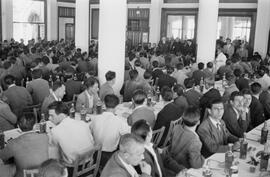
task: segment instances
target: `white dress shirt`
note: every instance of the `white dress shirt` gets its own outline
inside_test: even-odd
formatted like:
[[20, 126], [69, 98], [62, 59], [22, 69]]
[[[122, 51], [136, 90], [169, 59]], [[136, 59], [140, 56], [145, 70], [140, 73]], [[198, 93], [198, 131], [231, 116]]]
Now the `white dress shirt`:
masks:
[[111, 152], [117, 149], [117, 148], [121, 134], [122, 135], [130, 132], [130, 127], [127, 123], [127, 121], [122, 118], [115, 115], [111, 112], [104, 112], [100, 115], [94, 116], [91, 120], [90, 128], [93, 134], [94, 139], [97, 144], [101, 144], [102, 146], [102, 151]]
[[64, 119], [63, 119], [61, 123], [51, 129], [51, 144], [56, 145], [61, 149], [62, 157], [65, 163], [70, 164], [72, 164], [78, 155], [82, 154], [93, 149], [94, 145], [94, 143], [92, 135], [89, 126], [85, 122], [72, 119], [68, 117]]

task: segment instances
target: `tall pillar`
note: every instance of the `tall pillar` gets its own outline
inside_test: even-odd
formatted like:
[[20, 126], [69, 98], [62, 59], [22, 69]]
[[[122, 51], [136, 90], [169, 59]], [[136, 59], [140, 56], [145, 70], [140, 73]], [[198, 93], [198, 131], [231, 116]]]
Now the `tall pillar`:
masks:
[[58, 38], [57, 33], [58, 35], [57, 30], [58, 26], [57, 22], [58, 17], [57, 8], [58, 10], [57, 4], [57, 0], [47, 0], [47, 40], [51, 41], [52, 40], [57, 40]]
[[149, 42], [152, 43], [158, 43], [161, 37], [160, 35], [161, 23], [161, 5], [163, 0], [152, 0], [151, 3], [150, 11], [149, 24], [150, 29], [149, 30]]
[[265, 55], [266, 57], [268, 43], [268, 39], [270, 27], [270, 19], [269, 21], [270, 13], [270, 1], [268, 0], [258, 0], [257, 13], [257, 18], [256, 23], [255, 36], [254, 49], [255, 53], [256, 51], [260, 53], [264, 59]]
[[1, 8], [2, 14], [2, 40], [10, 40], [13, 36], [13, 1], [11, 0], [2, 0]]
[[218, 10], [219, 0], [200, 0], [199, 3], [198, 23], [197, 38], [197, 62], [202, 62], [206, 63], [210, 61], [213, 61], [215, 57], [215, 47], [217, 35]]
[[115, 1], [109, 0], [100, 0], [99, 9], [99, 33], [98, 40], [99, 44], [98, 49], [98, 74], [101, 84], [105, 82], [105, 73], [110, 70], [116, 72], [116, 82], [114, 86], [114, 91], [118, 94], [122, 86], [124, 78], [125, 53], [126, 24], [127, 20], [127, 0], [119, 0]]
[[87, 52], [88, 54], [89, 40], [89, 13], [90, 7], [89, 0], [76, 0], [76, 4], [75, 25], [75, 44], [77, 48], [81, 48], [82, 52]]

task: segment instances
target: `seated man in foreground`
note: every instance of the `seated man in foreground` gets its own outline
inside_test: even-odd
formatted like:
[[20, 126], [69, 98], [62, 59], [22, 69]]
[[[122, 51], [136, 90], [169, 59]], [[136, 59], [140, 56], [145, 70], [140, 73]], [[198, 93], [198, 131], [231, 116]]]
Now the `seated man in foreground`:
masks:
[[203, 156], [206, 158], [217, 152], [226, 152], [229, 148], [228, 143], [234, 143], [233, 150], [234, 148], [234, 150], [239, 148], [238, 138], [231, 134], [227, 129], [223, 120], [222, 121], [222, 117], [224, 113], [224, 107], [223, 103], [221, 99], [217, 99], [212, 101], [212, 102], [207, 109], [209, 114], [200, 125], [197, 131], [198, 134], [203, 144], [202, 151]]
[[72, 119], [68, 117], [69, 111], [67, 105], [62, 102], [53, 102], [48, 106], [49, 114], [49, 120], [53, 122], [56, 126], [51, 129], [51, 135], [52, 141], [51, 143], [61, 149], [61, 157], [65, 163], [70, 165], [75, 161], [77, 156], [86, 152], [94, 148], [94, 143], [92, 135], [89, 126], [85, 122]]

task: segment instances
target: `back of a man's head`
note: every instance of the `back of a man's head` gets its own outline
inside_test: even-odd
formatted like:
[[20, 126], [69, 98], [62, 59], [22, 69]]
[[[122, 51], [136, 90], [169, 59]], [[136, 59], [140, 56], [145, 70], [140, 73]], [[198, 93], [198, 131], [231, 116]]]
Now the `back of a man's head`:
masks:
[[187, 78], [184, 80], [184, 84], [187, 89], [190, 88], [192, 88], [194, 86], [195, 82], [193, 78]]
[[32, 71], [32, 77], [33, 79], [37, 79], [42, 77], [42, 70], [40, 69], [36, 69]]
[[252, 84], [251, 84], [250, 88], [251, 88], [252, 93], [255, 95], [259, 94], [261, 92], [261, 88], [262, 88], [260, 83], [256, 82]]
[[15, 83], [15, 77], [11, 75], [6, 75], [4, 79], [4, 82], [8, 85], [16, 84]]
[[69, 109], [67, 105], [63, 102], [59, 101], [55, 101], [48, 106], [48, 110], [55, 110], [55, 112], [57, 115], [62, 113], [66, 115], [69, 115]]
[[108, 71], [105, 75], [106, 81], [110, 81], [114, 79], [116, 77], [116, 73], [113, 71]]
[[213, 62], [208, 62], [207, 64], [207, 68], [212, 69], [213, 67]]
[[18, 119], [18, 125], [19, 127], [23, 132], [30, 131], [32, 130], [35, 123], [36, 123], [34, 114], [32, 113], [28, 113], [26, 114], [25, 114], [21, 117]]
[[142, 105], [144, 102], [146, 98], [146, 95], [144, 91], [140, 89], [136, 90], [135, 90], [132, 97], [133, 102], [137, 105]]
[[146, 138], [148, 134], [151, 130], [150, 126], [147, 122], [146, 120], [142, 119], [137, 121], [132, 125], [131, 129], [131, 133], [132, 133], [140, 137], [144, 140], [146, 140]]
[[129, 152], [130, 152], [134, 145], [135, 144], [139, 144], [143, 145], [144, 143], [143, 139], [140, 137], [134, 134], [128, 133], [129, 134], [122, 135], [120, 139], [119, 145], [120, 149], [120, 152], [124, 153]]
[[129, 70], [129, 75], [131, 80], [136, 80], [136, 79], [138, 75], [138, 71], [136, 70], [131, 70], [130, 72]]
[[182, 70], [184, 68], [184, 64], [182, 63], [178, 63], [176, 66], [177, 70]]
[[167, 86], [163, 86], [165, 87], [162, 87], [161, 91], [161, 95], [164, 101], [171, 101], [173, 98], [173, 91]]
[[191, 127], [195, 126], [200, 120], [200, 112], [198, 108], [193, 106], [189, 106], [184, 112], [182, 118], [183, 116], [183, 122], [186, 126]]
[[112, 94], [109, 94], [105, 96], [104, 100], [106, 107], [107, 108], [114, 109], [119, 103], [119, 99], [116, 95]]
[[64, 165], [63, 165], [55, 159], [49, 159], [42, 163], [39, 169], [39, 177], [66, 177], [68, 176], [67, 171]]
[[198, 69], [200, 70], [204, 69], [204, 63], [200, 62], [199, 64], [198, 62]]

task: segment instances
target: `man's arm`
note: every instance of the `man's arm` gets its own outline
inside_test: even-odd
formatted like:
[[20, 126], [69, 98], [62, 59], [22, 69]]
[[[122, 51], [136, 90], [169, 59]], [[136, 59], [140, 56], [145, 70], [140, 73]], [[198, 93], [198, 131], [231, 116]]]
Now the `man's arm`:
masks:
[[191, 144], [189, 151], [189, 163], [191, 167], [192, 168], [193, 168], [197, 169], [202, 167], [204, 163], [205, 159], [202, 155], [201, 153], [201, 149], [202, 145], [201, 142], [195, 141], [194, 140]]

